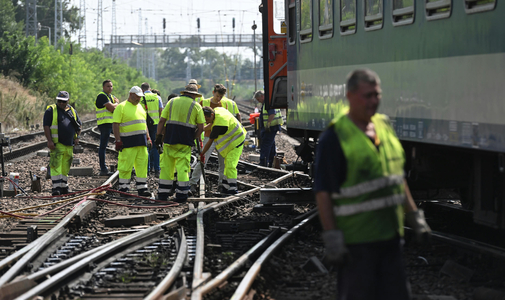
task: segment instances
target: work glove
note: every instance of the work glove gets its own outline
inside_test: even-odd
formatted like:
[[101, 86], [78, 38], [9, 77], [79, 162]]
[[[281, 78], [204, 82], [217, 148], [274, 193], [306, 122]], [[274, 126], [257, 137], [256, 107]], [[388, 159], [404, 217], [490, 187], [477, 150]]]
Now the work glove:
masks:
[[406, 213], [406, 220], [407, 224], [411, 226], [415, 233], [417, 241], [421, 243], [429, 243], [431, 236], [431, 230], [429, 226], [426, 222], [424, 215], [424, 211], [420, 209]]
[[205, 155], [204, 154], [200, 154], [199, 157], [200, 162], [205, 163]]
[[265, 129], [268, 133], [269, 132], [271, 131], [270, 125], [271, 127], [271, 122], [267, 122], [267, 125]]
[[150, 152], [152, 148], [152, 142], [150, 138], [148, 139], [147, 140], [147, 144], [148, 152]]
[[163, 137], [163, 135], [162, 134], [158, 134], [156, 135], [155, 144], [157, 148], [161, 148], [162, 147], [163, 139], [162, 141]]
[[345, 245], [343, 231], [332, 229], [334, 230], [327, 230], [322, 233], [322, 238], [324, 242], [326, 250], [326, 256], [325, 260], [330, 264], [339, 266], [344, 264], [350, 260], [350, 254], [348, 250]]
[[116, 141], [115, 144], [115, 148], [117, 152], [118, 150], [118, 152], [122, 150], [123, 148], [123, 142], [121, 141]]

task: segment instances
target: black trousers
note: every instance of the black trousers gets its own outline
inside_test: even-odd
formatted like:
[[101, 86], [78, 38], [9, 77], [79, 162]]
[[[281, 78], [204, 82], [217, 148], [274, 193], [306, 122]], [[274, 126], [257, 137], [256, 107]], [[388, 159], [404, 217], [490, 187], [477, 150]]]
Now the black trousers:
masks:
[[402, 246], [403, 240], [398, 237], [391, 240], [371, 243], [352, 245], [347, 246], [351, 255], [351, 260], [348, 264], [338, 269], [337, 296], [337, 300], [407, 300], [411, 299], [409, 285], [406, 278], [402, 256]]

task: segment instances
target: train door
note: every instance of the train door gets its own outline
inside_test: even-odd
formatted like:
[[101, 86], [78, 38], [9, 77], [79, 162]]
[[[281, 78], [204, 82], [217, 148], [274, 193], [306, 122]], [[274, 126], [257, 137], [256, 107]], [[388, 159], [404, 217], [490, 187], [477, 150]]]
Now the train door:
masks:
[[265, 102], [267, 108], [287, 108], [287, 29], [285, 15], [284, 0], [263, 0], [262, 3], [263, 45], [263, 55], [265, 90]]

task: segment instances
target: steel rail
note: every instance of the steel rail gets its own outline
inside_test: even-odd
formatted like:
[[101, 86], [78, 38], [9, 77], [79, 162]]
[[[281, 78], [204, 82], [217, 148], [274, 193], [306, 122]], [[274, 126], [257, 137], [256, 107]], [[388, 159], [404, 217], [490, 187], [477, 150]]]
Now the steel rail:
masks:
[[222, 272], [217, 276], [208, 282], [204, 285], [199, 287], [195, 290], [194, 289], [191, 296], [191, 300], [202, 300], [203, 295], [207, 294], [215, 289], [222, 284], [228, 279], [241, 269], [248, 261], [252, 261], [253, 257], [257, 256], [260, 251], [263, 251], [263, 249], [271, 244], [273, 239], [277, 238], [281, 231], [279, 227], [271, 233], [266, 237], [256, 244], [239, 258], [235, 261]]
[[29, 300], [41, 295], [67, 279], [76, 272], [87, 266], [95, 261], [107, 256], [111, 253], [123, 248], [135, 242], [154, 236], [163, 234], [164, 230], [160, 227], [152, 227], [138, 233], [126, 236], [125, 239], [118, 243], [112, 243], [112, 245], [92, 254], [61, 271], [45, 281], [16, 298], [19, 300]]
[[181, 272], [185, 261], [187, 257], [188, 253], [188, 248], [186, 238], [183, 230], [181, 230], [180, 248], [176, 259], [170, 271], [165, 277], [158, 285], [149, 295], [144, 298], [144, 300], [153, 300], [160, 299], [166, 291], [170, 288], [177, 278]]
[[[7, 272], [0, 277], [0, 287], [1, 287], [11, 280], [24, 269], [26, 265], [44, 249], [60, 236], [65, 229], [76, 216], [81, 217], [81, 212], [88, 211], [87, 207], [91, 205], [97, 205], [93, 200], [88, 200], [79, 204], [60, 222], [54, 227], [42, 236], [20, 250], [0, 261], [0, 270], [11, 265], [16, 261], [17, 261]], [[116, 172], [104, 183], [100, 186], [105, 186], [117, 179], [119, 173]], [[83, 198], [89, 193], [82, 195]]]
[[[214, 211], [221, 207], [243, 199], [246, 196], [254, 193], [260, 190], [262, 188], [257, 186], [257, 188], [246, 191], [223, 199], [221, 203], [207, 205], [204, 209], [200, 210], [197, 215], [197, 233], [196, 254], [194, 262], [192, 289], [196, 289], [200, 285], [207, 280], [209, 276], [203, 273], [204, 245], [204, 214], [210, 211]], [[274, 180], [269, 183], [274, 185], [285, 180], [293, 175], [295, 173], [289, 173], [285, 175]]]
[[204, 250], [204, 214], [212, 209], [216, 204], [212, 203], [204, 207], [204, 209], [198, 210], [196, 223], [197, 227], [196, 253], [195, 255], [193, 273], [193, 278], [192, 287], [193, 289], [200, 285], [207, 278], [211, 275], [209, 274], [204, 276], [203, 270]]
[[318, 214], [315, 210], [314, 213], [309, 216], [284, 234], [271, 245], [267, 249], [254, 263], [248, 271], [231, 298], [231, 300], [235, 300], [244, 299], [256, 277], [259, 273], [263, 264], [268, 261], [272, 254], [277, 250], [290, 238], [299, 230], [308, 223], [315, 218]]
[[[30, 145], [16, 149], [9, 153], [5, 153], [4, 156], [4, 162], [12, 160], [16, 158], [24, 156], [39, 150], [41, 150], [47, 147], [47, 141], [42, 141], [44, 142], [41, 142]], [[82, 131], [85, 132], [92, 130], [89, 128], [85, 130]]]
[[196, 210], [191, 210], [183, 214], [163, 222], [154, 226], [121, 238], [99, 247], [80, 254], [73, 258], [64, 261], [26, 277], [26, 282], [28, 283], [51, 276], [49, 279], [22, 294], [18, 299], [32, 299], [29, 297], [33, 297], [48, 290], [64, 281], [66, 277], [71, 275], [91, 263], [124, 246], [123, 244], [127, 245], [138, 240], [146, 238], [146, 236], [159, 232], [163, 232], [163, 228], [166, 227], [172, 226], [176, 223], [185, 219], [194, 214]]

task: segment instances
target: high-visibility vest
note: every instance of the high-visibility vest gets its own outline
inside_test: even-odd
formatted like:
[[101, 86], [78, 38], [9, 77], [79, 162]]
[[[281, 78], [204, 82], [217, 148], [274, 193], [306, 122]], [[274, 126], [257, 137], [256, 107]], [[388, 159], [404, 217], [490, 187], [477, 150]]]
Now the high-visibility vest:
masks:
[[[58, 143], [59, 139], [58, 132], [58, 118], [57, 105], [55, 105], [57, 104], [47, 105], [46, 110], [52, 107], [53, 113], [52, 123], [50, 127], [51, 137], [54, 144]], [[68, 105], [70, 108], [72, 112], [74, 118], [77, 123], [77, 121], [76, 113], [72, 106]]]
[[[157, 94], [153, 93], [145, 93], [145, 95], [141, 101], [140, 102], [141, 106], [146, 110], [148, 114], [153, 120], [154, 122], [154, 126], [158, 124], [160, 119], [159, 108], [159, 100]], [[147, 105], [147, 110], [146, 108]]]
[[[121, 103], [116, 108], [115, 112], [123, 111], [121, 123], [119, 123], [120, 135], [121, 140], [123, 143], [123, 147], [126, 148], [138, 146], [141, 141], [146, 146], [147, 136], [146, 113], [144, 109], [139, 105], [133, 105], [130, 101], [125, 101]], [[119, 106], [123, 106], [122, 108]]]
[[224, 157], [232, 150], [245, 141], [246, 131], [243, 127], [242, 124], [238, 122], [234, 115], [224, 108], [220, 107], [216, 107], [214, 110], [215, 114], [215, 118], [212, 125], [212, 129], [215, 126], [224, 126], [229, 127], [225, 134], [218, 136], [215, 140], [217, 144], [216, 147], [217, 151]]
[[[235, 102], [227, 98], [223, 97], [220, 102], [222, 107], [228, 110], [231, 114], [235, 116], [236, 114], [236, 109], [235, 111], [236, 104]], [[211, 98], [207, 98], [209, 99], [204, 99], [200, 102], [202, 103], [202, 107], [207, 106], [209, 106], [210, 108]]]
[[[279, 125], [283, 125], [283, 121], [282, 116], [280, 109], [275, 109], [275, 116], [270, 125], [270, 126]], [[268, 116], [269, 118], [268, 112], [265, 108], [265, 105], [262, 106], [263, 122], [264, 128], [268, 127], [267, 126], [268, 120]]]
[[233, 115], [236, 116], [239, 112], [236, 102], [226, 97], [223, 97], [221, 100], [222, 103], [226, 103], [222, 105]]
[[171, 145], [182, 144], [190, 146], [194, 145], [194, 137], [197, 126], [196, 119], [196, 114], [199, 112], [195, 109], [197, 105], [201, 109], [199, 104], [190, 97], [184, 95], [179, 97], [174, 98], [169, 101], [163, 111], [162, 115], [166, 120], [166, 124], [165, 126], [166, 130], [164, 142]]
[[[97, 121], [97, 125], [99, 125], [109, 123], [113, 123], [112, 119], [113, 117], [113, 113], [109, 111], [108, 111], [106, 107], [100, 108], [96, 107], [96, 101], [95, 103], [96, 115]], [[101, 94], [105, 95], [109, 101], [110, 103], [114, 103], [114, 101], [112, 101], [113, 97], [113, 94], [109, 97], [104, 91], [100, 92], [97, 96]]]
[[371, 118], [379, 141], [378, 149], [366, 134], [362, 131], [345, 115], [338, 117], [330, 123], [337, 135], [347, 163], [347, 172], [345, 181], [341, 185], [339, 193], [332, 193], [332, 198], [337, 227], [343, 231], [346, 243], [358, 243], [371, 242], [390, 239], [398, 234], [403, 235], [403, 210], [402, 205], [405, 201], [404, 180], [404, 167], [405, 158], [402, 146], [389, 122], [388, 116], [377, 114]]

